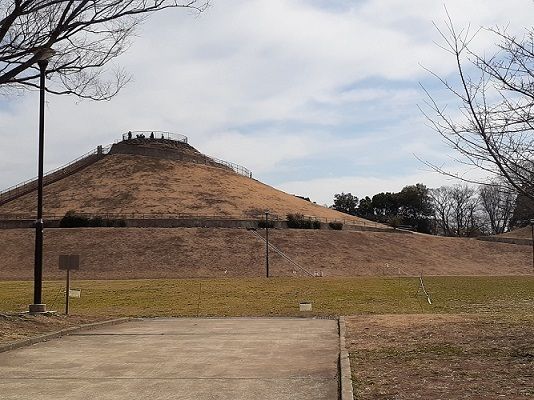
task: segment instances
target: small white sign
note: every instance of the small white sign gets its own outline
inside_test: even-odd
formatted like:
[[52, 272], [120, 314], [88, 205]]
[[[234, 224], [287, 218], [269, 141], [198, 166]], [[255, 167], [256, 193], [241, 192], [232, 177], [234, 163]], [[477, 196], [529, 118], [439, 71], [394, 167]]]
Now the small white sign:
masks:
[[80, 298], [81, 296], [81, 289], [70, 289], [69, 292], [69, 297], [72, 298]]

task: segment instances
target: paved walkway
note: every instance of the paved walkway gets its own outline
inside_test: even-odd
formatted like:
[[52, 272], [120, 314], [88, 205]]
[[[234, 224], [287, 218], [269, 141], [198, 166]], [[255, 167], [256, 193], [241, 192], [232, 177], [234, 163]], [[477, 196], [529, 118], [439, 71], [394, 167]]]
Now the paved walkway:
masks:
[[144, 399], [233, 400], [324, 399], [333, 400], [337, 398], [337, 375], [338, 337], [336, 321], [303, 319], [244, 319], [146, 319], [77, 334], [0, 354], [0, 398], [4, 400], [19, 399], [44, 400], [67, 399], [71, 400], [84, 399]]

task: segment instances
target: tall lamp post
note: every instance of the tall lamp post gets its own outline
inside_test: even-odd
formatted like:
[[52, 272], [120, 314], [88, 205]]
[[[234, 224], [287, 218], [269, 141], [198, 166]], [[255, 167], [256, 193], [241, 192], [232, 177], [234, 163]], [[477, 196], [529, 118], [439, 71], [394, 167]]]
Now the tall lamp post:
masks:
[[269, 229], [269, 221], [268, 219], [269, 215], [269, 211], [265, 211], [265, 218], [266, 238], [266, 277], [269, 278], [269, 235], [268, 237]]
[[45, 77], [49, 59], [56, 53], [52, 48], [46, 48], [38, 51], [38, 58], [37, 62], [40, 70], [40, 99], [39, 114], [38, 175], [38, 185], [37, 214], [35, 225], [36, 232], [35, 237], [34, 277], [34, 291], [33, 304], [29, 305], [29, 313], [41, 313], [46, 312], [46, 305], [42, 303], [42, 283], [43, 261], [43, 176], [44, 154], [44, 123], [45, 89]]
[[530, 221], [532, 232], [532, 265], [534, 271], [534, 219], [530, 219]]

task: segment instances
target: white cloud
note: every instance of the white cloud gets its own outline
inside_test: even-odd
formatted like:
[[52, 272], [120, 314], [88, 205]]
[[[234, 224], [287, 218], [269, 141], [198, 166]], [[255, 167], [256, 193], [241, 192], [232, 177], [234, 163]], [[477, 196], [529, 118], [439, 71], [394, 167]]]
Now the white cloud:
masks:
[[[391, 170], [392, 179], [376, 178], [385, 185], [411, 184], [419, 174], [412, 171], [420, 166], [411, 153], [441, 161], [449, 153], [425, 124], [416, 107], [425, 99], [417, 83], [428, 78], [420, 63], [441, 74], [453, 72], [454, 62], [434, 44], [439, 38], [431, 23], [445, 19], [443, 3], [424, 0], [352, 1], [298, 0], [216, 0], [206, 13], [196, 17], [178, 10], [166, 11], [156, 15], [141, 27], [131, 49], [119, 61], [133, 74], [134, 80], [111, 102], [93, 103], [66, 97], [48, 97], [46, 167], [52, 168], [70, 160], [98, 145], [110, 143], [126, 131], [140, 129], [175, 131], [189, 136], [191, 144], [212, 155], [242, 164], [263, 176], [272, 176], [281, 170], [285, 174], [271, 183], [285, 187], [301, 180], [303, 171], [309, 163], [321, 165], [335, 176], [346, 176], [351, 168], [367, 166]], [[36, 174], [37, 93], [33, 92], [22, 98], [9, 99], [9, 105], [0, 110], [0, 189]], [[471, 22], [473, 27], [511, 23], [512, 27], [530, 26], [531, 0], [474, 0], [470, 1], [450, 0], [444, 3], [459, 26]], [[323, 198], [345, 189], [332, 186], [343, 181], [332, 179], [321, 188]], [[370, 194], [380, 185], [373, 178], [359, 178], [355, 182], [362, 187], [368, 184]], [[477, 45], [484, 49], [491, 43], [482, 36]], [[430, 174], [419, 177], [433, 181]]]

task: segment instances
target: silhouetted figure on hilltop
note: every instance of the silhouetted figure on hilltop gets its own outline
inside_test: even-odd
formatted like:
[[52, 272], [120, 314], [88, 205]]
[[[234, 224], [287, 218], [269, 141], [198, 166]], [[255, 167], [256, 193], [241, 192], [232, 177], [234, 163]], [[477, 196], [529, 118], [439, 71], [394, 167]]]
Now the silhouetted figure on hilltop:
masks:
[[150, 139], [154, 139], [154, 132], [151, 132], [150, 137]]
[[132, 132], [130, 131], [128, 131], [128, 140], [131, 140], [132, 138]]

